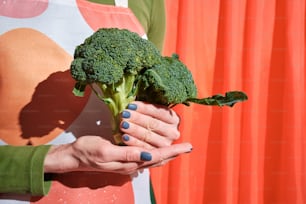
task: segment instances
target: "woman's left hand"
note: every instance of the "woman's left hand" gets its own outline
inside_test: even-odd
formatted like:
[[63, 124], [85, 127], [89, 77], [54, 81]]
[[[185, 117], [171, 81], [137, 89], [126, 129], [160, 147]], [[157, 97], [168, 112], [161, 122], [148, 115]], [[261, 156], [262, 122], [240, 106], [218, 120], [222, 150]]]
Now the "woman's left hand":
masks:
[[155, 105], [138, 101], [136, 101], [128, 105], [127, 109], [122, 112], [122, 120], [120, 126], [121, 130], [124, 134], [122, 135], [122, 139], [125, 144], [131, 146], [137, 146], [144, 147], [148, 149], [153, 149], [159, 147], [164, 147], [169, 146], [176, 140], [180, 137], [180, 133], [178, 129], [180, 119], [175, 111], [165, 106]]

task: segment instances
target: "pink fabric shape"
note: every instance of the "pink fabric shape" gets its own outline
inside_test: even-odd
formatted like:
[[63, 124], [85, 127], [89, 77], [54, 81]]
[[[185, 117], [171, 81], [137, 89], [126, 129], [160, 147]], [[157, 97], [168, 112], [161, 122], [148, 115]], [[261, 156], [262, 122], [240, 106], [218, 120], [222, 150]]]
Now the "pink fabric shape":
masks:
[[[142, 26], [129, 8], [111, 6], [89, 2], [85, 0], [76, 0], [79, 9], [84, 19], [91, 28], [95, 31], [102, 27], [106, 28], [110, 28], [115, 27], [122, 29], [128, 29], [139, 34], [140, 36], [144, 36], [145, 32]], [[101, 12], [102, 9], [105, 12]]]
[[48, 0], [38, 0], [40, 1], [34, 0], [30, 0], [14, 1], [6, 0], [1, 3], [0, 8], [0, 15], [13, 18], [29, 18], [41, 15], [47, 8], [48, 6]]

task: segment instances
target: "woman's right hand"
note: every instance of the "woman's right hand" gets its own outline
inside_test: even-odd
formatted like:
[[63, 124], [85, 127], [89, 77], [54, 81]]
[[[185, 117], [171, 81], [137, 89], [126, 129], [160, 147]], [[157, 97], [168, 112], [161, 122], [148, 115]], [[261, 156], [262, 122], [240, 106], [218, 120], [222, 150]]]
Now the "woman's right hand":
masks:
[[125, 144], [129, 146], [136, 146], [143, 147], [147, 149], [151, 149], [170, 146], [173, 142], [178, 140], [180, 137], [180, 133], [179, 129], [180, 119], [177, 113], [173, 110], [165, 106], [152, 104], [139, 101], [135, 101], [128, 105], [127, 109], [123, 111], [122, 115], [121, 130], [123, 132], [122, 139]]
[[144, 148], [133, 146], [121, 146], [115, 145], [99, 136], [84, 136], [77, 139], [75, 142], [56, 146], [52, 146], [46, 156], [44, 163], [44, 169], [45, 173], [59, 173], [75, 171], [96, 171], [117, 173], [124, 174], [131, 174], [144, 168], [164, 165], [168, 161], [184, 153], [189, 153], [192, 149], [191, 144], [187, 143], [176, 144], [164, 147], [149, 150]]

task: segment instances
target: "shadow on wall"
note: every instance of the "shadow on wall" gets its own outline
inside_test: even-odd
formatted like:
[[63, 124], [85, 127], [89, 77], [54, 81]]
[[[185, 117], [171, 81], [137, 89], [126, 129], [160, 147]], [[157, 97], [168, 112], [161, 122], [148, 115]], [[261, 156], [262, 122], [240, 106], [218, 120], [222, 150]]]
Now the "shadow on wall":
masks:
[[[47, 79], [39, 83], [37, 86], [30, 102], [23, 107], [19, 115], [19, 123], [21, 130], [21, 137], [25, 139], [30, 139], [34, 137], [42, 137], [51, 133], [54, 129], [58, 128], [67, 132], [71, 132], [74, 136], [78, 137], [86, 135], [101, 135], [105, 137], [109, 136], [111, 132], [110, 115], [109, 111], [106, 106], [97, 98], [95, 94], [91, 94], [88, 86], [85, 97], [77, 97], [73, 95], [72, 90], [75, 82], [72, 78], [69, 70], [63, 72], [59, 71], [51, 74]], [[112, 139], [108, 137], [107, 139]]]

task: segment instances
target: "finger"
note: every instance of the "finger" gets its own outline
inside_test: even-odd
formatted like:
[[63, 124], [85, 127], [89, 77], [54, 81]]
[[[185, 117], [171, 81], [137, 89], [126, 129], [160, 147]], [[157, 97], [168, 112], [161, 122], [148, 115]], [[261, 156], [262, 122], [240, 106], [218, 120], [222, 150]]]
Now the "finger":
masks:
[[170, 162], [170, 161], [175, 159], [176, 158], [178, 157], [176, 156], [174, 157], [163, 160], [160, 160], [159, 162], [151, 164], [148, 164], [144, 166], [143, 164], [141, 167], [142, 169], [147, 168], [155, 167], [159, 167], [164, 165]]
[[163, 165], [170, 161], [176, 157], [182, 154], [191, 152], [192, 148], [191, 143], [183, 143], [179, 144], [176, 144], [169, 147], [160, 148], [146, 151], [144, 151], [140, 148], [125, 146], [126, 147], [120, 146], [114, 146], [113, 151], [111, 151], [112, 156], [117, 159], [117, 162], [104, 162], [100, 164], [100, 168], [105, 170], [109, 170], [110, 172], [115, 169], [122, 173], [133, 172], [138, 169], [159, 166]]
[[141, 147], [147, 149], [154, 149], [154, 146], [153, 146], [146, 142], [140, 140], [134, 137], [127, 134], [123, 134], [122, 136], [122, 140], [126, 145], [130, 146], [134, 146]]
[[163, 161], [166, 161], [170, 159], [170, 160], [182, 154], [189, 153], [192, 151], [192, 145], [189, 143], [182, 143], [178, 144], [175, 144], [168, 147], [158, 148], [154, 149], [150, 151], [152, 155], [152, 160], [147, 162], [144, 162], [143, 166], [152, 165], [161, 165]]
[[120, 127], [123, 132], [134, 137], [135, 139], [139, 140], [138, 143], [138, 144], [143, 143], [147, 143], [155, 147], [161, 147], [168, 146], [171, 144], [172, 140], [165, 136], [162, 136], [149, 129], [143, 127], [133, 123], [129, 121], [122, 121]]
[[[122, 114], [122, 118], [128, 122], [130, 122], [134, 124], [142, 127], [142, 129], [141, 133], [139, 134], [147, 134], [148, 131], [152, 131], [171, 140], [175, 140], [179, 138], [180, 136], [180, 132], [179, 132], [177, 124], [172, 124], [166, 123], [163, 121], [153, 118], [150, 116], [134, 111], [125, 110]], [[138, 130], [141, 130], [136, 128], [134, 133], [137, 133]], [[140, 136], [142, 135], [138, 135], [136, 136]], [[137, 138], [141, 139], [138, 137], [137, 137]]]
[[179, 124], [180, 119], [179, 118], [175, 111], [165, 106], [159, 105], [154, 105], [152, 104], [139, 101], [134, 101], [133, 103], [128, 105], [128, 109], [133, 110], [138, 112], [152, 117], [165, 122], [165, 123], [172, 124]]

